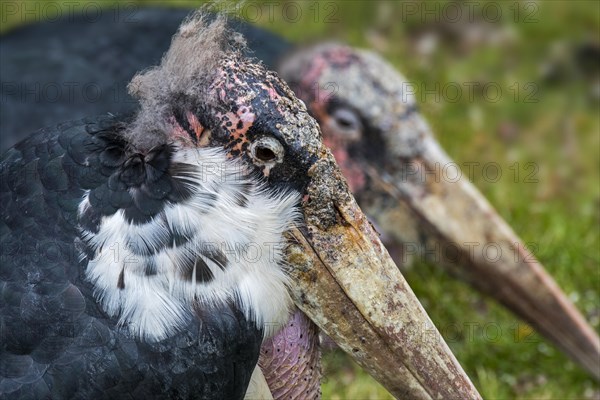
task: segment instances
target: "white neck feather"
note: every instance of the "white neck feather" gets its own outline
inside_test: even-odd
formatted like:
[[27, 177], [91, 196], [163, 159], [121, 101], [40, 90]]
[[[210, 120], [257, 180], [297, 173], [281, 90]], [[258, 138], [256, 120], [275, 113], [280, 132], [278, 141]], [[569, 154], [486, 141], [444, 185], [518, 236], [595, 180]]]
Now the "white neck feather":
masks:
[[[296, 193], [274, 193], [266, 189], [256, 180], [248, 177], [240, 161], [228, 159], [222, 151], [202, 148], [198, 149], [179, 149], [175, 152], [173, 162], [190, 164], [194, 171], [186, 178], [194, 193], [189, 199], [175, 204], [168, 204], [150, 223], [134, 225], [127, 222], [121, 210], [110, 216], [102, 218], [98, 233], [82, 231], [82, 238], [96, 251], [85, 272], [86, 278], [94, 284], [96, 297], [109, 315], [118, 316], [120, 324], [127, 326], [137, 336], [150, 340], [159, 340], [178, 332], [193, 316], [193, 307], [207, 308], [224, 301], [234, 301], [249, 319], [265, 329], [265, 335], [271, 335], [288, 320], [291, 302], [286, 285], [287, 278], [282, 269], [284, 239], [283, 235], [298, 219], [297, 205], [300, 196]], [[186, 267], [185, 258], [191, 260], [202, 259], [209, 268], [213, 278], [205, 282], [184, 278], [181, 273]], [[148, 255], [141, 255], [133, 249], [164, 242], [173, 232], [190, 238], [185, 244], [168, 246]], [[224, 269], [203, 255], [207, 249], [216, 249], [226, 256], [228, 262]], [[90, 205], [87, 192], [80, 205], [80, 216]], [[156, 267], [155, 274], [148, 274], [146, 267], [152, 261]], [[119, 277], [123, 270], [124, 288], [118, 288]], [[240, 201], [242, 193], [246, 199]]]

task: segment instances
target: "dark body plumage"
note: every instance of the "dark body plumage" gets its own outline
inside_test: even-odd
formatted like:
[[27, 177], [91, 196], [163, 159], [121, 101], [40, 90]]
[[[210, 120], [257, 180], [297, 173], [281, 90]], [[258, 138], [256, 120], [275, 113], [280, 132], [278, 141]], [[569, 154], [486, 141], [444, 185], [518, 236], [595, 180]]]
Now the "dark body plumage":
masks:
[[[95, 208], [90, 196], [93, 212], [85, 218], [91, 230], [98, 216], [114, 213], [117, 207], [128, 206], [132, 220], [142, 219], [160, 210], [167, 200], [175, 203], [187, 195], [185, 191], [175, 190], [177, 182], [169, 182], [161, 175], [170, 167], [167, 152], [144, 164], [136, 154], [128, 154], [116, 135], [126, 119], [105, 117], [65, 123], [42, 130], [4, 154], [1, 166], [1, 212], [4, 217], [0, 222], [2, 253], [0, 273], [0, 393], [9, 398], [143, 399], [156, 398], [243, 398], [264, 334], [234, 306], [224, 306], [210, 313], [201, 313], [201, 319], [195, 317], [184, 330], [167, 340], [146, 342], [134, 339], [127, 329], [116, 325], [116, 320], [108, 316], [94, 300], [92, 285], [83, 278], [86, 260], [79, 261], [86, 245], [78, 240], [77, 212], [84, 190], [95, 191], [105, 208]], [[141, 181], [127, 180], [128, 170], [143, 167], [154, 173], [135, 174]], [[155, 188], [135, 198], [126, 193], [143, 186]]]
[[[172, 36], [184, 18], [191, 13], [188, 9], [135, 8], [130, 10], [117, 10], [106, 9], [92, 20], [85, 16], [69, 16], [57, 21], [39, 23], [18, 28], [0, 37], [0, 102], [0, 152], [3, 152], [35, 130], [70, 120], [108, 113], [129, 113], [137, 107], [137, 103], [127, 92], [126, 85], [139, 70], [159, 63], [164, 52], [168, 49]], [[273, 68], [280, 56], [290, 49], [290, 44], [280, 37], [246, 23], [231, 19], [229, 25], [244, 36], [250, 50], [249, 54], [263, 61], [268, 68]]]

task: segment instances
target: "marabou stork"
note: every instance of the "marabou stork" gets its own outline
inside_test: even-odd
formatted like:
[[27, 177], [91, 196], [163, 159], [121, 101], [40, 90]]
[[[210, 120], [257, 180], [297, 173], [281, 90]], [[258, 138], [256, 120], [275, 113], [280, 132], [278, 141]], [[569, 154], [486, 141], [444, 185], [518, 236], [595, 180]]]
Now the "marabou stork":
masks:
[[[322, 144], [320, 130], [304, 105], [276, 75], [241, 54], [242, 38], [228, 31], [222, 18], [208, 24], [200, 12], [183, 22], [161, 64], [135, 76], [128, 88], [141, 104], [137, 113], [126, 117], [105, 116], [63, 123], [36, 133], [4, 153], [0, 168], [2, 264], [0, 268], [0, 394], [2, 398], [198, 398], [233, 399], [245, 396], [264, 339], [288, 322], [294, 303], [393, 393], [400, 398], [481, 398], [435, 329], [354, 200], [329, 150]], [[260, 383], [258, 371], [251, 384]]]
[[[278, 65], [282, 74], [321, 125], [326, 142], [332, 149], [356, 197], [386, 236], [387, 245], [405, 252], [440, 246], [452, 247], [453, 252], [439, 252], [437, 262], [481, 291], [495, 298], [529, 323], [597, 378], [599, 374], [600, 342], [597, 335], [541, 266], [525, 249], [524, 245], [468, 180], [448, 182], [436, 175], [435, 164], [444, 165], [451, 161], [436, 142], [426, 124], [416, 111], [414, 100], [402, 91], [404, 78], [374, 54], [338, 45], [317, 46], [297, 53], [281, 38], [245, 24], [236, 24], [236, 28], [246, 33], [256, 55], [270, 65]], [[2, 67], [8, 82], [18, 85], [6, 87], [3, 100], [6, 104], [2, 124], [16, 131], [18, 121], [33, 113], [30, 123], [57, 122], [73, 99], [63, 98], [31, 111], [32, 103], [19, 100], [18, 95], [34, 83], [70, 81], [99, 83], [102, 95], [97, 102], [81, 104], [79, 112], [85, 113], [84, 107], [129, 111], [135, 105], [120, 95], [120, 103], [112, 104], [114, 93], [123, 94], [114, 85], [114, 79], [123, 82], [136, 70], [157, 59], [167, 44], [169, 29], [178, 24], [187, 11], [173, 10], [139, 9], [134, 24], [118, 24], [106, 18], [91, 24], [78, 20], [62, 23], [58, 37], [66, 37], [82, 29], [89, 40], [73, 41], [43, 40], [52, 36], [48, 25], [42, 24], [12, 33], [0, 46], [5, 55]], [[286, 344], [283, 334], [264, 344], [261, 359], [269, 384], [276, 394], [282, 396], [289, 392], [291, 375], [317, 365], [316, 342], [305, 336], [301, 355], [309, 360], [298, 365], [277, 368], [285, 361], [268, 355]], [[468, 246], [472, 244], [501, 246], [502, 259], [490, 261]], [[146, 41], [129, 52], [129, 40], [143, 32]], [[51, 64], [51, 71], [41, 65], [40, 58]], [[98, 40], [101, 52], [88, 45]], [[307, 323], [300, 314], [295, 326]], [[67, 59], [77, 61], [68, 65], [57, 54]], [[29, 76], [17, 78], [24, 68]], [[35, 45], [38, 50], [18, 50]], [[332, 82], [337, 90], [330, 96]], [[54, 22], [50, 29], [57, 30]]]
[[[595, 331], [509, 226], [464, 175], [456, 180], [443, 176], [443, 167], [456, 164], [440, 147], [426, 122], [418, 112], [414, 96], [406, 91], [408, 81], [375, 53], [335, 44], [325, 44], [299, 51], [287, 57], [279, 69], [282, 77], [306, 104], [309, 111], [319, 122], [326, 143], [331, 149], [357, 200], [367, 215], [388, 236], [383, 240], [388, 248], [395, 248], [402, 256], [395, 259], [399, 266], [408, 254], [427, 254], [454, 275], [461, 278], [480, 291], [492, 297], [525, 320], [600, 381], [600, 339]], [[495, 248], [495, 254], [487, 257], [483, 250], [489, 245]], [[328, 91], [332, 82], [336, 90]]]

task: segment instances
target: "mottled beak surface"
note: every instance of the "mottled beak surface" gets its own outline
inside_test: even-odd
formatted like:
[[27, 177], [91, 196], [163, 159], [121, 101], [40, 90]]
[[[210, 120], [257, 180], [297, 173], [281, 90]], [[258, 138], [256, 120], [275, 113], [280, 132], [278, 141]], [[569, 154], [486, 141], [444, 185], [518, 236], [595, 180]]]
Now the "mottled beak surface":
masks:
[[294, 286], [290, 289], [296, 305], [342, 348], [396, 397], [416, 399], [479, 399], [479, 395], [432, 323], [380, 241], [377, 234], [358, 207], [330, 153], [326, 151], [308, 172], [311, 178], [302, 206], [306, 223], [304, 228], [292, 231], [288, 254]]
[[[459, 276], [484, 293], [492, 297], [520, 316], [592, 374], [596, 379], [600, 379], [600, 339], [544, 268], [477, 189], [463, 176], [458, 179], [449, 179], [443, 171], [452, 162], [432, 139], [423, 140], [420, 155], [407, 161], [396, 171], [382, 173], [374, 168], [365, 168], [371, 183], [371, 200], [365, 210], [390, 237], [391, 242], [404, 243], [404, 252], [421, 255], [428, 254], [431, 260], [444, 266], [453, 274]], [[403, 228], [410, 219], [410, 225], [418, 227], [413, 241], [406, 238]], [[393, 197], [393, 202], [380, 200]]]

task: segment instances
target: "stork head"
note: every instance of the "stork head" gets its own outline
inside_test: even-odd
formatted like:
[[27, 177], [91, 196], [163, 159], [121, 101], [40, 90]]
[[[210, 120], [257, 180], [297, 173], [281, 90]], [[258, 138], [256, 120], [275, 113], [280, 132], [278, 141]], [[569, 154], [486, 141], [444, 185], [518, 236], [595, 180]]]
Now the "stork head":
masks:
[[369, 216], [382, 231], [388, 246], [399, 247], [397, 264], [406, 264], [411, 256], [429, 255], [429, 260], [442, 265], [485, 293], [495, 298], [527, 321], [598, 378], [600, 371], [600, 339], [544, 269], [497, 213], [441, 148], [418, 112], [409, 82], [376, 54], [336, 44], [326, 44], [302, 50], [287, 58], [281, 67], [282, 75], [320, 123], [326, 145], [330, 147], [356, 198]]
[[[319, 126], [284, 82], [261, 65], [240, 56], [241, 39], [227, 31], [221, 18], [208, 25], [198, 13], [183, 24], [159, 66], [137, 75], [130, 85], [131, 93], [139, 98], [141, 107], [133, 121], [124, 128], [124, 146], [104, 150], [100, 158], [111, 176], [104, 190], [90, 191], [80, 206], [80, 220], [94, 222], [84, 226], [84, 240], [88, 245], [87, 278], [92, 282], [104, 310], [132, 329], [133, 333], [150, 340], [160, 340], [185, 327], [188, 320], [206, 315], [213, 305], [225, 302], [232, 304], [268, 335], [287, 322], [293, 302], [396, 396], [422, 398], [479, 398], [478, 394], [436, 330], [357, 205], [330, 151], [322, 142]], [[117, 199], [128, 206], [115, 212], [110, 206], [100, 210], [98, 197], [121, 190]], [[116, 261], [106, 243], [125, 243], [124, 255]], [[110, 172], [113, 165], [120, 165], [117, 172]], [[91, 217], [104, 212], [102, 219]]]

